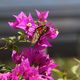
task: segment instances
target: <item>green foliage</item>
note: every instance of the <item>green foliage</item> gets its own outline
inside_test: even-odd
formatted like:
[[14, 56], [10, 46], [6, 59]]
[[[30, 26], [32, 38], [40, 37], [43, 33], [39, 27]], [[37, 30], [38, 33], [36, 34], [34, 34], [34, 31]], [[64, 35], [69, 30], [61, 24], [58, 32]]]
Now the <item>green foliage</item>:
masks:
[[53, 69], [52, 72], [54, 76], [55, 72], [57, 76], [58, 74], [58, 79], [56, 80], [67, 80], [67, 78], [66, 73], [62, 72], [58, 69]]
[[53, 69], [52, 73], [54, 78], [56, 79], [54, 80], [80, 80], [80, 60], [75, 58], [71, 59], [73, 58], [69, 59], [71, 58], [65, 59], [67, 58], [63, 59], [65, 58], [57, 58], [56, 61], [57, 64], [60, 64], [60, 66], [58, 66], [58, 69]]
[[0, 40], [4, 42], [5, 44], [5, 45], [0, 47], [0, 50], [6, 50], [7, 49], [12, 50], [16, 50], [18, 52], [19, 51], [19, 47], [16, 45], [19, 43], [24, 43], [22, 42], [29, 43], [31, 41], [27, 40], [27, 38], [24, 32], [22, 31], [18, 31], [18, 36], [14, 36], [5, 38], [1, 38]]
[[79, 60], [75, 58], [75, 61], [79, 64], [74, 65], [71, 69], [72, 73], [75, 75], [77, 80], [80, 79], [80, 60]]
[[8, 67], [10, 66], [5, 67], [5, 64], [0, 64], [0, 73], [8, 72], [11, 71], [11, 67]]

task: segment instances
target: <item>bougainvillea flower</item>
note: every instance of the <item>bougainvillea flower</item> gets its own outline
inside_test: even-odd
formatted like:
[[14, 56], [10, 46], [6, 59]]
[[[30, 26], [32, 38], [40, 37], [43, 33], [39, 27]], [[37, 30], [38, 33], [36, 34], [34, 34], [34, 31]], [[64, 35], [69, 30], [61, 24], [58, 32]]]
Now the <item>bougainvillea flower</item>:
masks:
[[8, 22], [11, 27], [15, 28], [19, 28], [17, 27], [18, 25], [18, 24], [22, 22], [22, 20], [27, 18], [26, 14], [23, 12], [21, 12], [18, 16], [14, 15], [13, 16], [17, 19], [13, 22]]
[[27, 35], [27, 37], [31, 37], [33, 34], [33, 33], [37, 27], [37, 26], [34, 21], [30, 13], [28, 17], [22, 12], [17, 16], [14, 17], [16, 17], [16, 21], [14, 22], [9, 22], [9, 25], [13, 27], [14, 28], [16, 28], [24, 30], [24, 31]]
[[33, 34], [35, 30], [37, 27], [37, 26], [34, 21], [30, 13], [27, 19], [25, 26], [24, 24], [25, 30], [25, 31], [29, 36], [33, 36]]
[[22, 76], [22, 79], [26, 80], [30, 80], [31, 78], [32, 76], [32, 78], [38, 75], [39, 75], [38, 72], [37, 68], [33, 67], [34, 66], [31, 67], [29, 62], [28, 59], [25, 59], [25, 60], [20, 63], [22, 64], [17, 65], [12, 71], [10, 79], [13, 80], [14, 80], [14, 78], [17, 80], [19, 80]]
[[50, 39], [55, 39], [58, 35], [59, 33], [57, 29], [55, 29], [55, 25], [51, 22], [47, 22], [49, 23], [46, 23], [46, 27], [47, 26], [49, 30], [48, 31], [45, 35], [46, 36]]
[[[15, 80], [19, 80], [19, 78], [23, 75], [24, 72], [24, 68], [27, 68], [27, 65], [29, 67], [29, 62], [26, 60], [24, 62], [21, 62], [21, 64], [15, 66], [15, 68], [12, 70], [10, 78], [11, 80], [14, 80], [15, 79]], [[26, 61], [26, 63], [25, 62]], [[25, 65], [26, 64], [26, 65]]]
[[25, 48], [22, 53], [22, 56], [25, 56], [26, 59], [27, 57], [30, 63], [30, 65], [32, 65], [38, 67], [39, 67], [40, 74], [41, 72], [42, 74], [44, 70], [44, 73], [49, 74], [51, 73], [51, 70], [57, 66], [54, 62], [49, 56], [50, 55], [48, 55], [43, 51], [38, 51], [37, 49], [33, 48], [27, 49], [29, 48]]
[[36, 42], [37, 43], [33, 46], [39, 50], [42, 50], [48, 47], [51, 47], [52, 46], [46, 38], [41, 38]]
[[49, 11], [40, 11], [36, 10], [37, 15], [39, 19], [39, 21], [44, 21], [42, 22], [46, 21], [47, 17], [48, 17]]
[[43, 51], [40, 52], [31, 48], [29, 49], [25, 48], [22, 54], [22, 56], [25, 56], [25, 59], [18, 65], [12, 70], [12, 79], [14, 75], [16, 79], [17, 80], [17, 77], [19, 80], [20, 76], [23, 76], [23, 79], [28, 80], [26, 79], [33, 80], [36, 78], [36, 80], [41, 80], [39, 79], [44, 80], [52, 80], [50, 79], [51, 77], [51, 70], [57, 66], [49, 57], [49, 55], [47, 55], [44, 53], [43, 52]]
[[44, 51], [40, 51], [35, 48], [25, 48], [22, 52], [21, 54], [22, 58], [24, 57], [23, 61], [24, 60], [27, 58], [29, 61], [30, 65], [32, 65], [36, 67], [38, 67], [39, 72], [42, 74], [44, 72], [46, 74], [50, 74], [52, 69], [56, 67], [57, 66], [54, 62], [49, 56], [50, 55], [47, 55]]
[[30, 16], [26, 16], [26, 14], [22, 12], [17, 16], [15, 15], [13, 16], [17, 19], [13, 22], [9, 22], [9, 25], [14, 28], [16, 29], [20, 29], [23, 30], [25, 34], [21, 33], [22, 34], [24, 34], [18, 36], [22, 38], [22, 36], [28, 36], [23, 38], [29, 39], [27, 40], [29, 41], [31, 45], [27, 48], [25, 48], [21, 51], [23, 52], [18, 52], [14, 50], [13, 50], [12, 54], [12, 58], [13, 62], [17, 65], [8, 73], [6, 73], [0, 74], [0, 80], [55, 80], [51, 77], [51, 73], [52, 69], [56, 68], [58, 65], [54, 63], [54, 61], [50, 58], [48, 54], [45, 53], [45, 50], [46, 48], [51, 46], [51, 45], [48, 40], [51, 39], [52, 39], [56, 38], [58, 34], [58, 30], [55, 29], [54, 26], [55, 28], [54, 24], [53, 24], [49, 22], [47, 22], [47, 19], [49, 11], [40, 11], [36, 10], [37, 16], [38, 16], [38, 20], [36, 21], [34, 21], [31, 14], [28, 15]]
[[14, 49], [12, 53], [12, 58], [13, 62], [17, 64], [21, 63], [21, 57], [20, 53], [17, 53]]
[[8, 80], [8, 79], [10, 75], [10, 73], [8, 72], [6, 73], [2, 73], [4, 74], [0, 73], [0, 80]]
[[20, 22], [22, 21], [22, 20], [27, 18], [26, 14], [23, 12], [21, 12], [18, 16], [14, 15], [13, 15], [19, 23]]

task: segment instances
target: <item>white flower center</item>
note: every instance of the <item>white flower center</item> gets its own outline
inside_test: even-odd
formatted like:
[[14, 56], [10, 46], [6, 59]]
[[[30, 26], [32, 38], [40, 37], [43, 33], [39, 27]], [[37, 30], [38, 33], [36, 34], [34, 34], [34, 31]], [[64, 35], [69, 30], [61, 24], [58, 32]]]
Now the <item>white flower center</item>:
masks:
[[31, 23], [27, 23], [27, 26], [30, 27], [33, 25]]
[[56, 30], [56, 34], [59, 34], [58, 30], [57, 32]]

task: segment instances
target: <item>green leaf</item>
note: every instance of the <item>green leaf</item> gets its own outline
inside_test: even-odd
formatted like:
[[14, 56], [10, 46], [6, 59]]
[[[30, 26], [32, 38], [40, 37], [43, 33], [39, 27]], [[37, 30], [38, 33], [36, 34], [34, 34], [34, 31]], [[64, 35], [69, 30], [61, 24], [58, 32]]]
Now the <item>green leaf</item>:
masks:
[[67, 78], [66, 73], [62, 72], [61, 71], [57, 69], [53, 69], [52, 71], [54, 75], [55, 72], [60, 78], [57, 79], [59, 80], [67, 80]]
[[58, 75], [62, 77], [64, 73], [57, 69], [53, 69], [52, 71], [54, 74], [54, 72], [58, 74]]
[[63, 78], [59, 78], [56, 80], [65, 80]]
[[9, 37], [10, 41], [11, 40], [17, 39], [16, 38], [14, 35], [13, 37]]
[[73, 73], [73, 74], [77, 75], [75, 76], [79, 78], [80, 76], [80, 65], [79, 64], [74, 66], [71, 68], [71, 70]]
[[4, 64], [0, 64], [0, 69], [6, 65]]
[[73, 59], [80, 64], [80, 60], [76, 58]]
[[22, 31], [18, 31], [18, 34], [22, 35], [24, 33]]

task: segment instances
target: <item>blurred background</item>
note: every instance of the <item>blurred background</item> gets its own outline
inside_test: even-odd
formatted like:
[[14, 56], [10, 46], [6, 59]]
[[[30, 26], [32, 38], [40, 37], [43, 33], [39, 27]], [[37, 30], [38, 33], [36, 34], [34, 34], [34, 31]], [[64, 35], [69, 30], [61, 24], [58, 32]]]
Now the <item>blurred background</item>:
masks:
[[[49, 53], [51, 57], [54, 57], [57, 63], [61, 65], [61, 69], [64, 71], [68, 71], [69, 73], [69, 70], [67, 70], [71, 67], [71, 63], [73, 66], [75, 63], [75, 61], [73, 59], [74, 57], [79, 58], [80, 56], [80, 0], [0, 0], [0, 38], [2, 37], [13, 36], [11, 35], [16, 35], [16, 30], [12, 29], [8, 24], [9, 21], [13, 21], [16, 19], [11, 15], [17, 15], [22, 11], [26, 13], [28, 15], [29, 11], [31, 13], [34, 18], [36, 18], [36, 16], [35, 9], [42, 10], [48, 10], [50, 12], [49, 15], [48, 19], [49, 21], [53, 21], [54, 25], [55, 23], [56, 28], [58, 28], [59, 32], [59, 34], [57, 38], [51, 41], [49, 42], [51, 42], [53, 46], [52, 48], [48, 48], [47, 52]], [[11, 57], [10, 59], [11, 52], [7, 50], [5, 51], [0, 51], [0, 63], [5, 63], [6, 61], [9, 65], [10, 63], [10, 61]], [[0, 45], [2, 45], [2, 42], [0, 42]], [[68, 64], [70, 65], [67, 65], [67, 69], [66, 67], [66, 64]]]

